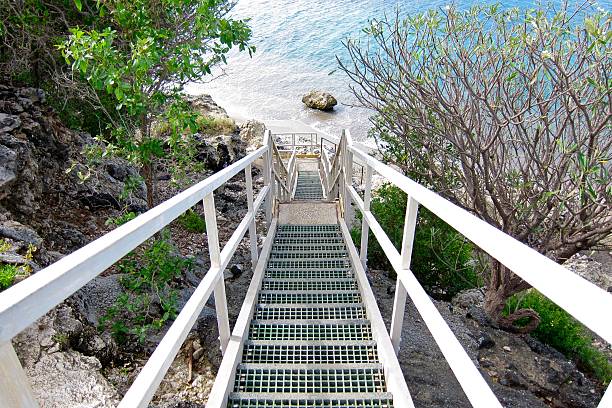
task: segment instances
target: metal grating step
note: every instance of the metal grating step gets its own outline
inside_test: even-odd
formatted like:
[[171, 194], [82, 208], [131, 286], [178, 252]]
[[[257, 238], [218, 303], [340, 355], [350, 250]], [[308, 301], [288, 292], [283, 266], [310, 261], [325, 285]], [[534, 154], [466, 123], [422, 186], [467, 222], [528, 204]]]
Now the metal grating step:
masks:
[[358, 286], [356, 280], [352, 279], [314, 280], [274, 280], [264, 279], [262, 286], [262, 290], [292, 290], [296, 291], [313, 290], [358, 290]]
[[231, 393], [229, 399], [228, 408], [335, 408], [392, 408], [393, 406], [391, 395], [387, 393], [370, 393], [362, 395], [350, 394], [336, 394], [327, 397], [322, 395], [311, 397], [295, 397], [291, 398], [284, 395], [269, 395], [238, 393]]
[[353, 278], [355, 273], [350, 269], [345, 269], [313, 270], [298, 270], [274, 269], [270, 269], [268, 268], [265, 273], [265, 278], [274, 279], [325, 279], [348, 278]]
[[386, 390], [384, 374], [379, 365], [373, 365], [367, 368], [311, 368], [291, 369], [260, 367], [240, 364], [236, 373], [234, 392], [280, 393], [359, 393], [382, 392]]
[[258, 305], [255, 311], [254, 318], [258, 320], [344, 320], [368, 319], [364, 306], [359, 304], [352, 304], [348, 305], [338, 304], [322, 307], [317, 305], [313, 305], [296, 307], [292, 305], [283, 304], [283, 307], [275, 307], [263, 305]]
[[350, 261], [347, 259], [334, 259], [326, 260], [328, 259], [298, 260], [281, 260], [269, 259], [267, 267], [268, 269], [303, 270], [314, 270], [347, 269], [351, 267]]
[[328, 224], [326, 225], [282, 225], [278, 226], [278, 232], [285, 231], [340, 231], [338, 224]]
[[271, 254], [270, 259], [293, 259], [298, 260], [321, 259], [339, 259], [348, 258], [348, 251], [333, 251], [318, 252], [312, 251], [308, 252], [294, 251], [273, 251]]
[[302, 244], [302, 240], [298, 241], [294, 241], [290, 244], [275, 244], [272, 249], [273, 254], [277, 252], [286, 251], [298, 251], [302, 253], [319, 252], [329, 251], [334, 252], [346, 252], [346, 248], [343, 242], [339, 243], [316, 243]]
[[302, 238], [298, 240], [294, 239], [290, 237], [285, 237], [281, 238], [276, 235], [274, 242], [274, 246], [281, 245], [336, 245], [340, 244], [344, 245], [344, 242], [341, 236], [333, 237], [323, 237], [325, 238], [316, 237]]
[[374, 363], [378, 362], [377, 346], [363, 345], [335, 346], [331, 345], [323, 345], [319, 346], [311, 345], [263, 345], [245, 344], [243, 351], [243, 363], [272, 364], [341, 364], [364, 363]]
[[319, 232], [315, 231], [311, 232], [312, 231], [280, 231], [276, 233], [276, 238], [290, 238], [294, 239], [299, 238], [342, 238], [341, 232], [336, 231], [323, 231]]
[[258, 302], [264, 304], [273, 304], [278, 303], [285, 304], [308, 303], [313, 304], [336, 303], [361, 303], [361, 297], [359, 291], [331, 292], [277, 292], [261, 291], [259, 295]]
[[252, 322], [249, 331], [249, 339], [254, 340], [372, 340], [372, 333], [370, 325], [365, 323], [361, 324], [292, 324], [294, 323], [275, 324]]

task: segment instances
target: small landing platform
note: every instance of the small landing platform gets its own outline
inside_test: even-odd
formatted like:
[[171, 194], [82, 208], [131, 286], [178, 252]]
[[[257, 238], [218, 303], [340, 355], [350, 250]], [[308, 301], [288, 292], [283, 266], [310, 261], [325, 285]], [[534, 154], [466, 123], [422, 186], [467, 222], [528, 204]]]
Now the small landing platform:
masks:
[[278, 222], [281, 226], [283, 224], [292, 225], [320, 225], [337, 224], [338, 220], [337, 215], [337, 207], [335, 203], [311, 202], [291, 202], [293, 203], [279, 204], [279, 218]]

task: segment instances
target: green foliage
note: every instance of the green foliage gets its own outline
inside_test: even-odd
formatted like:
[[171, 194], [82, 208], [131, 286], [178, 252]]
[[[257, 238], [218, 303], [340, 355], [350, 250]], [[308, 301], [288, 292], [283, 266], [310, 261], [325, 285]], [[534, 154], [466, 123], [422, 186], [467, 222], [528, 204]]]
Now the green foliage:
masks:
[[[190, 82], [198, 82], [211, 73], [214, 66], [226, 62], [226, 54], [234, 47], [251, 53], [256, 49], [248, 44], [252, 32], [244, 21], [234, 20], [225, 17], [234, 3], [224, 0], [168, 0], [161, 2], [145, 0], [113, 0], [97, 4], [102, 23], [100, 28], [87, 29], [72, 26], [68, 40], [58, 46], [63, 56], [74, 72], [84, 78], [96, 92], [103, 92], [114, 100], [115, 112], [120, 120], [114, 121], [111, 134], [103, 139], [107, 146], [106, 151], [123, 156], [135, 164], [142, 166], [148, 193], [147, 202], [152, 207], [155, 178], [155, 162], [166, 156], [176, 160], [174, 167], [193, 164], [193, 138], [187, 137], [198, 131], [197, 115], [183, 97], [183, 87]], [[168, 131], [160, 139], [152, 130], [153, 121], [163, 122]]]
[[[0, 291], [10, 287], [18, 276], [24, 278], [28, 277], [33, 270], [29, 264], [32, 260], [35, 252], [37, 249], [33, 244], [29, 244], [26, 254], [24, 255], [25, 263], [16, 265], [10, 264], [0, 264]], [[10, 243], [3, 239], [0, 242], [0, 253], [4, 253], [11, 250], [12, 246]]]
[[507, 315], [520, 308], [529, 308], [535, 310], [540, 316], [540, 324], [531, 334], [539, 340], [555, 348], [569, 357], [577, 360], [580, 366], [592, 373], [604, 384], [608, 384], [612, 379], [612, 365], [605, 355], [591, 345], [592, 340], [583, 325], [577, 321], [568, 313], [544, 296], [535, 290], [529, 290], [520, 294], [515, 295], [508, 299], [504, 314]]
[[202, 115], [199, 115], [196, 120], [199, 131], [205, 134], [210, 134], [214, 135], [223, 134], [227, 134], [231, 133], [236, 129], [236, 125], [234, 120], [230, 118], [220, 118]]
[[[475, 270], [472, 254], [473, 247], [466, 239], [424, 207], [419, 208], [419, 210], [412, 255], [411, 269], [419, 281], [431, 296], [447, 299], [464, 289], [478, 287], [481, 282]], [[371, 205], [372, 212], [395, 246], [400, 252], [407, 199], [405, 192], [390, 184], [384, 184], [373, 195]], [[375, 238], [370, 234], [368, 253], [369, 266], [391, 270], [388, 260]], [[352, 233], [356, 243], [360, 241], [360, 229], [355, 229]]]
[[0, 290], [4, 290], [12, 285], [19, 271], [17, 266], [9, 264], [0, 265]]
[[110, 218], [106, 220], [105, 225], [111, 225], [120, 226], [132, 220], [137, 217], [137, 214], [133, 212], [128, 212], [116, 217], [110, 217]]
[[180, 225], [188, 231], [196, 233], [202, 233], [206, 232], [206, 226], [204, 218], [192, 209], [189, 209], [178, 218]]
[[180, 276], [185, 271], [192, 267], [191, 260], [183, 258], [177, 254], [175, 249], [168, 239], [166, 233], [159, 239], [150, 240], [139, 254], [131, 253], [119, 264], [120, 271], [124, 274], [120, 281], [125, 290], [117, 298], [113, 306], [108, 309], [106, 315], [100, 320], [99, 325], [101, 329], [109, 329], [118, 342], [125, 342], [130, 339], [135, 339], [141, 343], [145, 340], [147, 334], [152, 330], [159, 330], [165, 322], [176, 317], [177, 311], [177, 291], [171, 288], [172, 281]]

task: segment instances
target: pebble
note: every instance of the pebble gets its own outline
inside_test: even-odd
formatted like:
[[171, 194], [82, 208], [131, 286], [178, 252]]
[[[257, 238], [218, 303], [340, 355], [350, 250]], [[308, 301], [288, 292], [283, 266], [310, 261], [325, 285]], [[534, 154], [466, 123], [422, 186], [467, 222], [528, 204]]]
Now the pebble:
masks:
[[507, 352], [511, 352], [513, 350], [508, 346], [503, 346], [502, 349]]

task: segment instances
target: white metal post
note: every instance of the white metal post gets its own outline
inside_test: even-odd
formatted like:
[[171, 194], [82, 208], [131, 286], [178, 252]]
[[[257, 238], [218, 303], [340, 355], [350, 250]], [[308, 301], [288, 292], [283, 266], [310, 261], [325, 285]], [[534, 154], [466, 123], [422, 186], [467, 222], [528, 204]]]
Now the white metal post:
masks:
[[[220, 249], [214, 199], [212, 192], [204, 197], [203, 202], [210, 258], [211, 268], [220, 267], [221, 263]], [[215, 306], [217, 315], [220, 347], [223, 354], [229, 341], [230, 331], [227, 305], [224, 280], [223, 274], [224, 270], [219, 270], [220, 276], [215, 286], [214, 291]]]
[[39, 406], [32, 393], [29, 382], [26, 375], [10, 342], [0, 344], [0, 406], [4, 408], [37, 408]]
[[598, 405], [598, 408], [607, 408], [612, 407], [612, 384], [609, 384], [603, 396]]
[[272, 147], [271, 135], [268, 129], [264, 138], [264, 141], [267, 146], [267, 150], [264, 156], [263, 175], [264, 173], [264, 186], [270, 186], [270, 190], [267, 197], [265, 206], [266, 210], [266, 219], [267, 227], [269, 228], [272, 218], [273, 193], [272, 188], [273, 185], [271, 177], [272, 175]]
[[[402, 270], [406, 270], [410, 268], [411, 258], [418, 211], [418, 202], [409, 196], [407, 200], [407, 206], [403, 234], [401, 257], [401, 266]], [[394, 304], [390, 334], [391, 340], [396, 353], [399, 353], [406, 301], [407, 293], [406, 288], [398, 277], [396, 285]]]
[[256, 227], [256, 215], [254, 212], [254, 204], [253, 206], [254, 198], [252, 180], [252, 173], [251, 175], [252, 167], [250, 163], [245, 169], [245, 179], [247, 194], [247, 204], [248, 212], [252, 214], [253, 218], [249, 226], [249, 232], [250, 248], [252, 264], [253, 270], [257, 264], [258, 258], [258, 245]]
[[349, 148], [352, 144], [351, 136], [348, 130], [344, 130], [344, 136], [345, 138], [343, 164], [344, 170], [344, 217], [348, 227], [351, 228], [351, 224], [353, 219], [353, 210], [351, 204], [352, 200], [350, 194], [348, 194], [348, 189], [352, 187], [353, 165], [353, 160], [352, 153]]
[[[367, 255], [368, 249], [369, 231], [369, 227], [366, 216], [362, 216], [361, 240], [360, 247], [360, 260], [362, 264], [364, 269], [367, 269]], [[371, 187], [372, 175], [373, 171], [371, 167], [366, 164], [365, 186], [364, 197], [364, 211], [370, 211], [371, 197]]]

